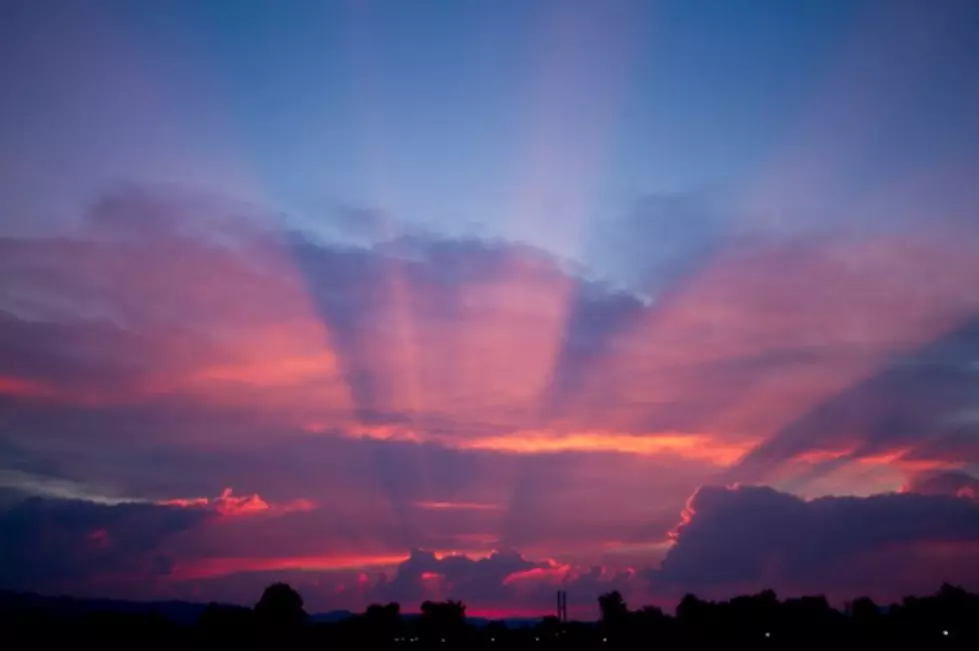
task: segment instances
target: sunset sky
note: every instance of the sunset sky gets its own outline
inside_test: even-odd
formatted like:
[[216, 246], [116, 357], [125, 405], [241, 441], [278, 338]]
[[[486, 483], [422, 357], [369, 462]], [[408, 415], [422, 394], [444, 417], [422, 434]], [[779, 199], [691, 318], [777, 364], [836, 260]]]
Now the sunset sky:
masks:
[[673, 605], [687, 591], [715, 598], [771, 587], [784, 596], [825, 592], [835, 604], [864, 593], [879, 599], [932, 591], [945, 580], [979, 590], [979, 4], [970, 1], [748, 0], [200, 1], [0, 0], [0, 588], [94, 597], [254, 603], [267, 583], [283, 579], [298, 588], [312, 612], [397, 600], [410, 612], [424, 599], [462, 598], [472, 615], [551, 613], [556, 589], [566, 589], [571, 616], [595, 618], [597, 594], [618, 588], [630, 604]]

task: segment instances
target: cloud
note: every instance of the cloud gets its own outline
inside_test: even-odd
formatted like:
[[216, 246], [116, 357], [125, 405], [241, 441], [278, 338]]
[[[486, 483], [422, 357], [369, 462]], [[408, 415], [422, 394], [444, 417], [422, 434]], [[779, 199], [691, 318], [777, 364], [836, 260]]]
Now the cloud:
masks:
[[496, 552], [484, 558], [475, 559], [462, 555], [437, 556], [431, 552], [413, 550], [408, 559], [398, 566], [395, 576], [390, 580], [382, 579], [370, 593], [372, 598], [410, 603], [420, 601], [419, 597], [429, 593], [431, 599], [459, 598], [471, 603], [505, 603], [510, 594], [504, 581], [513, 574], [547, 566], [546, 564], [530, 562], [516, 552]]
[[[488, 551], [484, 555], [416, 550], [375, 554], [365, 550], [304, 556], [295, 546], [280, 546], [274, 535], [252, 547], [253, 556], [242, 542], [256, 521], [249, 518], [233, 518], [223, 525], [211, 505], [202, 502], [165, 505], [144, 503], [104, 504], [74, 499], [27, 498], [0, 511], [0, 553], [0, 588], [140, 599], [168, 596], [208, 599], [231, 595], [231, 601], [249, 601], [272, 578], [290, 577], [308, 592], [307, 599], [316, 608], [361, 607], [373, 601], [399, 601], [410, 611], [426, 599], [459, 598], [470, 604], [473, 614], [499, 612], [548, 613], [556, 585], [575, 592], [575, 607], [590, 608], [595, 589], [627, 586], [632, 573], [613, 573], [597, 568], [584, 572], [580, 567], [551, 560], [532, 560], [517, 551]], [[289, 517], [307, 517], [310, 512], [296, 512]]]
[[[393, 591], [454, 587], [477, 601], [521, 591], [520, 604], [549, 604], [557, 567], [570, 567], [562, 581], [591, 607], [595, 590], [661, 561], [683, 502], [700, 484], [757, 477], [801, 495], [866, 494], [925, 484], [923, 471], [973, 472], [974, 327], [976, 266], [967, 241], [887, 236], [753, 239], [695, 203], [652, 202], [645, 227], [623, 226], [624, 266], [662, 231], [649, 265], [634, 266], [649, 296], [603, 282], [601, 272], [518, 242], [403, 231], [354, 246], [287, 230], [284, 220], [246, 205], [125, 187], [96, 201], [77, 232], [0, 240], [0, 484], [24, 493], [99, 501], [177, 502], [206, 520], [166, 538], [167, 580], [146, 587], [172, 594], [204, 582], [202, 594], [231, 595], [284, 575], [309, 584], [324, 605], [366, 598], [380, 571]], [[506, 555], [474, 570], [452, 555], [475, 561], [514, 548], [525, 564]], [[89, 530], [92, 545], [115, 540], [111, 527]], [[688, 224], [672, 221], [672, 214], [697, 216]]]
[[909, 483], [904, 487], [904, 491], [922, 494], [951, 496], [979, 500], [979, 478], [963, 472], [951, 471], [934, 471], [921, 473], [913, 477]]
[[[0, 273], [12, 280], [0, 295], [0, 399], [97, 405], [172, 400], [248, 411], [260, 407], [308, 429], [407, 440], [433, 440], [450, 445], [478, 444], [518, 452], [597, 448], [644, 453], [627, 437], [646, 436], [655, 455], [661, 437], [692, 436], [687, 446], [666, 446], [668, 454], [718, 445], [719, 459], [729, 459], [834, 393], [843, 390], [901, 349], [934, 336], [978, 307], [967, 292], [979, 274], [972, 257], [946, 243], [889, 239], [843, 242], [826, 237], [809, 241], [729, 239], [725, 231], [708, 237], [710, 255], [693, 255], [704, 247], [683, 244], [670, 256], [699, 263], [651, 272], [669, 288], [655, 304], [587, 277], [591, 271], [524, 244], [416, 232], [362, 247], [325, 243], [283, 230], [281, 220], [235, 204], [167, 196], [130, 188], [96, 201], [86, 227], [73, 236], [2, 240]], [[655, 224], [698, 209], [663, 200], [650, 209]], [[942, 285], [924, 287], [919, 279], [938, 268], [945, 271]], [[908, 313], [904, 319], [890, 318], [903, 305]], [[730, 455], [719, 454], [725, 444], [734, 446]]]
[[399, 565], [392, 579], [381, 577], [366, 594], [367, 599], [378, 601], [397, 601], [409, 609], [424, 600], [457, 599], [471, 606], [466, 610], [471, 614], [489, 616], [507, 612], [539, 615], [552, 613], [555, 590], [562, 589], [569, 593], [569, 603], [577, 616], [594, 617], [595, 601], [599, 592], [615, 589], [633, 591], [639, 587], [629, 572], [613, 573], [598, 567], [586, 569], [548, 559], [533, 561], [516, 551], [502, 551], [476, 558], [463, 555], [442, 555], [415, 549], [406, 560]]
[[979, 322], [971, 320], [915, 350], [894, 356], [878, 371], [817, 404], [756, 448], [731, 471], [731, 478], [753, 481], [772, 480], [780, 471], [792, 473], [792, 465], [812, 465], [805, 477], [810, 482], [847, 464], [887, 464], [895, 468], [902, 468], [907, 476], [923, 470], [975, 466], [979, 461], [979, 448], [976, 444], [977, 423], [968, 417], [975, 404], [975, 389], [979, 378], [970, 365], [979, 355]]
[[[703, 487], [691, 497], [667, 555], [658, 569], [647, 569], [652, 563], [615, 569], [514, 551], [456, 552], [332, 547], [331, 553], [317, 555], [287, 542], [299, 519], [270, 530], [255, 518], [221, 518], [204, 505], [188, 508], [141, 504], [104, 505], [76, 500], [29, 499], [3, 511], [0, 522], [3, 539], [2, 587], [143, 598], [168, 596], [249, 601], [269, 580], [287, 578], [300, 587], [313, 608], [361, 608], [375, 601], [399, 601], [409, 612], [425, 599], [462, 599], [476, 615], [550, 613], [554, 590], [566, 590], [575, 616], [594, 617], [596, 595], [617, 588], [635, 605], [654, 602], [669, 606], [685, 591], [712, 598], [771, 587], [783, 593], [822, 592], [839, 601], [867, 591], [880, 600], [933, 589], [935, 583], [950, 579], [969, 586], [979, 585], [979, 575], [971, 571], [979, 553], [979, 507], [973, 499], [911, 492], [862, 498], [830, 497], [807, 501], [763, 486], [734, 488]], [[319, 512], [294, 512], [280, 517], [297, 519], [323, 517]]]
[[706, 197], [693, 194], [653, 194], [642, 197], [621, 217], [597, 223], [586, 256], [588, 265], [602, 270], [604, 275], [617, 286], [630, 288], [652, 297], [657, 297], [697, 271], [709, 265], [713, 255], [721, 250], [730, 239], [744, 231], [747, 226], [744, 221], [711, 205]]
[[823, 592], [838, 599], [869, 592], [880, 598], [895, 598], [901, 594], [928, 591], [944, 580], [979, 586], [979, 575], [971, 569], [979, 558], [979, 505], [968, 499], [908, 492], [865, 497], [825, 497], [808, 501], [767, 487], [744, 486], [735, 488], [703, 487], [691, 497], [675, 536], [675, 543], [659, 568], [648, 573], [654, 591], [690, 591], [706, 595], [729, 595], [748, 590], [770, 588], [789, 593]]
[[147, 586], [170, 571], [173, 559], [167, 548], [170, 538], [200, 526], [211, 516], [207, 511], [163, 506], [143, 503], [99, 504], [88, 501], [30, 498], [9, 506], [0, 512], [0, 585], [6, 589], [36, 590], [53, 593], [68, 591], [96, 596], [107, 594], [145, 594]]
[[235, 496], [230, 487], [224, 489], [219, 496], [212, 498], [203, 497], [189, 498], [174, 498], [157, 501], [160, 505], [188, 508], [211, 508], [219, 514], [227, 516], [246, 516], [260, 514], [277, 515], [297, 511], [310, 511], [315, 509], [316, 505], [312, 500], [301, 498], [286, 503], [276, 504], [270, 504], [255, 493], [248, 495]]

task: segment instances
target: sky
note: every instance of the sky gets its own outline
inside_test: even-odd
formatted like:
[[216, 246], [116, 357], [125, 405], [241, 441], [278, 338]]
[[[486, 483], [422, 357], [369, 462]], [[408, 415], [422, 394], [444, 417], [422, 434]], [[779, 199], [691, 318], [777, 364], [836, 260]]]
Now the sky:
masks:
[[944, 580], [979, 590], [979, 30], [979, 4], [963, 1], [750, 1], [233, 1], [0, 0], [0, 588], [82, 596], [254, 603], [267, 583], [286, 579], [315, 612], [395, 600], [410, 612], [424, 599], [463, 599], [472, 616], [551, 613], [556, 589], [566, 590], [572, 617], [595, 618], [598, 594], [616, 588], [633, 604], [673, 605], [687, 592], [716, 599], [772, 587], [782, 596], [822, 593], [838, 604], [861, 594], [884, 600], [934, 591]]

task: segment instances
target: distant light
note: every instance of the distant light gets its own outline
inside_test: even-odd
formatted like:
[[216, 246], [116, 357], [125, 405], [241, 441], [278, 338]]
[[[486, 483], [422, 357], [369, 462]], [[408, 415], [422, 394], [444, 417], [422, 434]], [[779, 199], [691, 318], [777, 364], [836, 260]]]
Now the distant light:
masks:
[[493, 642], [495, 642], [495, 637], [491, 637], [490, 641]]
[[602, 640], [603, 643], [607, 643], [607, 637], [603, 637]]
[[535, 637], [535, 641], [538, 642], [540, 641], [540, 638], [539, 637]]
[[770, 638], [771, 636], [770, 632], [765, 632], [764, 635], [766, 638]]
[[445, 643], [446, 641], [445, 637], [444, 639], [443, 637], [441, 640], [442, 643]]
[[947, 636], [949, 635], [949, 631], [947, 630], [943, 630], [942, 632], [943, 636]]

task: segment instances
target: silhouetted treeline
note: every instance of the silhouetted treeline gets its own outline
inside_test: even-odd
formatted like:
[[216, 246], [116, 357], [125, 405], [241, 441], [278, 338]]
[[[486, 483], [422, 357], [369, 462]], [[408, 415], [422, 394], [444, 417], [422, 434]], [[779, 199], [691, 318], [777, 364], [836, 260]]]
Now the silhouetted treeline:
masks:
[[530, 626], [508, 627], [505, 622], [492, 622], [478, 627], [467, 621], [465, 604], [455, 601], [422, 603], [419, 615], [403, 615], [398, 603], [370, 605], [364, 613], [328, 623], [309, 621], [301, 595], [285, 583], [270, 585], [253, 608], [211, 604], [202, 609], [195, 623], [182, 625], [156, 612], [94, 612], [78, 616], [40, 609], [37, 598], [0, 598], [0, 627], [4, 639], [31, 640], [50, 638], [171, 641], [210, 647], [230, 641], [239, 646], [268, 646], [280, 644], [325, 649], [533, 649], [625, 649], [678, 648], [687, 643], [702, 641], [735, 641], [752, 646], [779, 646], [783, 643], [831, 641], [928, 641], [942, 646], [975, 647], [979, 639], [979, 596], [947, 584], [930, 597], [906, 597], [899, 603], [881, 607], [866, 597], [854, 600], [843, 611], [832, 608], [824, 597], [816, 596], [779, 600], [772, 590], [713, 603], [687, 594], [671, 616], [653, 605], [632, 610], [617, 591], [598, 597], [598, 622], [564, 622], [549, 616]]

